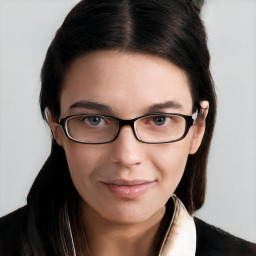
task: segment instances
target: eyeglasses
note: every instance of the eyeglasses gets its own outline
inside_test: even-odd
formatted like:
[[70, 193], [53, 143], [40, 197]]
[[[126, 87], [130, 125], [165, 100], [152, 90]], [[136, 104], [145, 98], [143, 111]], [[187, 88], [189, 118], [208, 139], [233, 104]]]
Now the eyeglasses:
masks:
[[118, 136], [122, 127], [127, 125], [131, 127], [136, 138], [139, 142], [154, 144], [169, 143], [181, 140], [185, 137], [197, 116], [198, 111], [196, 110], [192, 116], [174, 113], [157, 113], [140, 116], [130, 120], [126, 120], [111, 116], [94, 114], [81, 114], [68, 116], [59, 120], [58, 124], [62, 126], [67, 137], [73, 141], [85, 144], [103, 144], [110, 143], [117, 139]]

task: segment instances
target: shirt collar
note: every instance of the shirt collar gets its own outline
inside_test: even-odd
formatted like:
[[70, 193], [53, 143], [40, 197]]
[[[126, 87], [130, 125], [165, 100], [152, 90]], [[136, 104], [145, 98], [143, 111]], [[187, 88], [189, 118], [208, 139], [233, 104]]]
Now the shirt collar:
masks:
[[174, 203], [174, 211], [172, 217], [170, 220], [168, 228], [163, 238], [160, 250], [158, 256], [195, 256], [196, 248], [196, 230], [194, 220], [192, 216], [190, 216], [181, 200], [174, 194], [172, 198]]

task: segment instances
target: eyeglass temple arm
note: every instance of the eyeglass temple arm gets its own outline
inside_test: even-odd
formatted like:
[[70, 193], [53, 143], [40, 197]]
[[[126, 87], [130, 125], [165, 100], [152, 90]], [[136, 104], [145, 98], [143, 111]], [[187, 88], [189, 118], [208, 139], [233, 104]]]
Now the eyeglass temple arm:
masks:
[[200, 114], [201, 116], [201, 109], [202, 111], [200, 104], [196, 102], [195, 102], [193, 110], [192, 119], [195, 121]]

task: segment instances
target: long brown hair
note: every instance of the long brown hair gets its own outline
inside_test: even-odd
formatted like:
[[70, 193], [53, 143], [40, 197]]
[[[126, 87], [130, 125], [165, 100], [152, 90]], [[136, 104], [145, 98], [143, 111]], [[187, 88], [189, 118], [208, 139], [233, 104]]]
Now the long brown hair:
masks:
[[[190, 0], [83, 0], [72, 9], [57, 32], [49, 48], [42, 68], [41, 77], [42, 83], [40, 101], [42, 115], [45, 119], [45, 109], [47, 108], [58, 117], [60, 112], [59, 99], [59, 94], [65, 74], [73, 61], [80, 56], [102, 49], [116, 49], [126, 52], [137, 52], [155, 55], [168, 60], [186, 72], [189, 79], [193, 99], [195, 103], [205, 100], [209, 101], [210, 107], [206, 122], [206, 131], [201, 145], [197, 153], [189, 156], [183, 177], [175, 192], [184, 203], [187, 209], [191, 213], [200, 208], [204, 204], [206, 184], [206, 168], [209, 149], [214, 127], [216, 111], [216, 99], [214, 87], [209, 68], [210, 57], [207, 46], [207, 38], [204, 26], [199, 16], [199, 8]], [[64, 150], [53, 140], [51, 154], [36, 179], [28, 195], [28, 234], [27, 239], [30, 246], [30, 251], [37, 255], [72, 255], [72, 248], [65, 213], [67, 207], [74, 227], [75, 243], [78, 248], [79, 232], [75, 224], [76, 208], [78, 197], [70, 176]]]

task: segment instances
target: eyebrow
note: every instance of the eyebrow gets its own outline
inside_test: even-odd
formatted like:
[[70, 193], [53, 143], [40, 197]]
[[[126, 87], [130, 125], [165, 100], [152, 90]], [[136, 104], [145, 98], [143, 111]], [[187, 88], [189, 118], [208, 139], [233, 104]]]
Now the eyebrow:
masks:
[[[97, 110], [97, 111], [106, 113], [114, 115], [114, 112], [110, 106], [95, 102], [86, 100], [82, 100], [75, 103], [70, 106], [69, 109], [80, 108], [84, 109]], [[148, 113], [159, 112], [163, 109], [165, 108], [182, 109], [183, 109], [182, 105], [176, 101], [166, 101], [166, 102], [154, 104], [148, 107], [147, 110]]]
[[83, 108], [92, 110], [96, 110], [102, 112], [110, 113], [112, 114], [114, 113], [111, 107], [106, 105], [91, 101], [84, 100], [75, 103], [70, 106], [69, 109], [79, 108]]
[[183, 109], [182, 105], [176, 101], [165, 101], [167, 102], [155, 104], [151, 105], [148, 109], [148, 111], [152, 113], [153, 112], [158, 112], [163, 109], [165, 108], [182, 109]]

